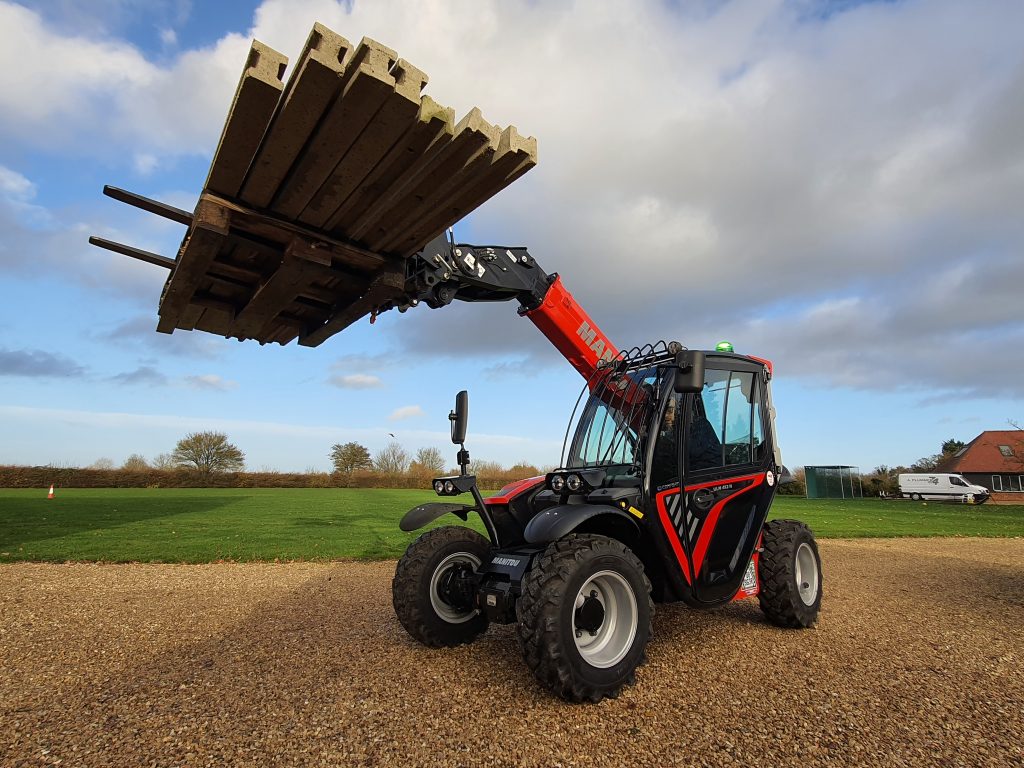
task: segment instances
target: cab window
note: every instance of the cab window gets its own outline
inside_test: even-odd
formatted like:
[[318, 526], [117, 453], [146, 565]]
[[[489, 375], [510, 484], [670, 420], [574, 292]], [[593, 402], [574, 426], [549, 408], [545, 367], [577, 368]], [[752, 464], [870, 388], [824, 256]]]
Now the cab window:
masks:
[[661, 487], [679, 482], [678, 467], [679, 462], [678, 445], [678, 440], [682, 399], [680, 395], [673, 393], [667, 401], [664, 412], [660, 420], [654, 450], [654, 455], [652, 469], [652, 482], [655, 487]]
[[762, 459], [764, 439], [761, 411], [755, 396], [756, 379], [752, 372], [747, 372], [706, 369], [704, 393], [693, 396], [690, 417], [690, 428], [688, 444], [688, 464], [690, 471], [698, 471], [734, 465], [748, 464]]

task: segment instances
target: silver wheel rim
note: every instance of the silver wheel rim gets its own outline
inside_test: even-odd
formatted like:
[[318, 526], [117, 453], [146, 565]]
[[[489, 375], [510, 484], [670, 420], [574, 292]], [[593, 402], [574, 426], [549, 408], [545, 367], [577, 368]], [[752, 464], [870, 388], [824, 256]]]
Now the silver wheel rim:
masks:
[[803, 603], [808, 606], [813, 605], [817, 597], [819, 580], [818, 573], [817, 559], [811, 546], [806, 542], [800, 544], [797, 550], [795, 561], [796, 581], [799, 595]]
[[[597, 668], [607, 668], [615, 665], [624, 658], [632, 646], [636, 635], [638, 620], [637, 602], [633, 590], [621, 574], [605, 570], [592, 575], [578, 592], [572, 608], [573, 613], [572, 626], [576, 648], [585, 662]], [[596, 599], [604, 609], [604, 618], [594, 633], [576, 626], [576, 612], [589, 597]]]
[[478, 610], [460, 611], [452, 607], [442, 599], [439, 593], [439, 584], [446, 571], [459, 564], [470, 564], [475, 571], [481, 564], [481, 560], [473, 554], [465, 552], [456, 552], [443, 559], [434, 570], [431, 578], [429, 590], [431, 605], [436, 615], [448, 623], [460, 624], [470, 620], [478, 614]]

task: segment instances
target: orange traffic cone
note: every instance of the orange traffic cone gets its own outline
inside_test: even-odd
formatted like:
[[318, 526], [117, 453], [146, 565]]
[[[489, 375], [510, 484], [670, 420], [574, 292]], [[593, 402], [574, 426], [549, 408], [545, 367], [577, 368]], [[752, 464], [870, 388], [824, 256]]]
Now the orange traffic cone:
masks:
[[53, 499], [54, 497], [54, 486], [52, 483], [49, 489], [47, 498], [49, 499]]

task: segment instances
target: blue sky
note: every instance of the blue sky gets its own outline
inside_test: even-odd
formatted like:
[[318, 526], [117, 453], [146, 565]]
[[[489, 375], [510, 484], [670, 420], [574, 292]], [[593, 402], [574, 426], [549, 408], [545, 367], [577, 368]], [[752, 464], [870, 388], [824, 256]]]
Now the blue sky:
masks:
[[488, 118], [538, 137], [540, 166], [456, 228], [460, 240], [526, 244], [545, 269], [558, 273], [608, 335], [622, 346], [663, 338], [703, 348], [729, 338], [739, 351], [775, 359], [779, 431], [786, 463], [899, 464], [935, 452], [946, 437], [966, 439], [1024, 417], [1023, 301], [1024, 65], [1018, 37], [1024, 6], [1007, 2], [816, 3], [812, 2], [443, 2], [272, 0], [258, 3], [116, 0], [17, 3], [0, 2], [0, 463], [79, 465], [168, 452], [188, 430], [220, 428], [245, 451], [249, 468], [327, 469], [330, 444], [354, 439], [377, 451], [394, 433], [409, 450], [435, 445], [449, 454], [446, 416], [458, 388], [469, 388], [472, 405], [469, 446], [476, 459], [556, 464], [566, 421], [582, 382], [512, 304], [389, 313], [372, 326], [363, 322], [315, 349], [239, 343], [200, 333], [156, 334], [156, 307], [165, 272], [86, 245], [93, 233], [173, 256], [183, 230], [102, 197], [102, 184], [116, 184], [190, 209], [194, 205], [252, 36], [295, 58], [314, 20], [356, 41], [365, 34], [388, 44], [432, 76], [426, 92], [462, 113], [478, 104]]

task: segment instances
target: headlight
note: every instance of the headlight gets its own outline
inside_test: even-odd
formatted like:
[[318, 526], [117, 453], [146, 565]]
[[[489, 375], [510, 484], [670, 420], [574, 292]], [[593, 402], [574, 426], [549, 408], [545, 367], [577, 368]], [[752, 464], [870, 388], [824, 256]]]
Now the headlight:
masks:
[[566, 487], [573, 493], [579, 492], [583, 484], [581, 477], [576, 474], [569, 474], [566, 479]]
[[435, 480], [433, 484], [434, 491], [439, 495], [443, 493], [445, 489], [444, 482], [441, 480]]
[[454, 492], [455, 488], [454, 483], [450, 480], [444, 481], [444, 488], [445, 492], [450, 494]]
[[550, 484], [553, 491], [557, 492], [561, 492], [565, 486], [565, 478], [560, 475], [554, 475], [551, 479]]

